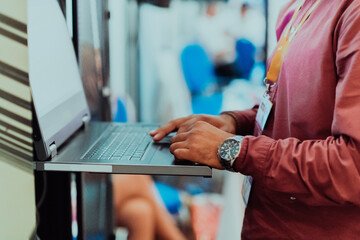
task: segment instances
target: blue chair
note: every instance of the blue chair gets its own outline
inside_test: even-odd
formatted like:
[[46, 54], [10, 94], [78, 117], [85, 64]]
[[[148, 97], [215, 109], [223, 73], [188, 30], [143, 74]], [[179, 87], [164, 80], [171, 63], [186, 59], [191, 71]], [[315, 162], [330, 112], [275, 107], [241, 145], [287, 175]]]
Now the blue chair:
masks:
[[217, 80], [214, 69], [214, 66], [204, 49], [198, 44], [193, 44], [185, 47], [181, 54], [181, 61], [184, 77], [187, 85], [192, 97], [192, 109], [194, 114], [201, 114], [199, 113], [216, 115], [220, 113], [222, 102], [223, 97], [221, 92], [216, 92], [217, 86]]
[[236, 41], [236, 55], [237, 55], [235, 60], [234, 65], [236, 72], [239, 78], [245, 79], [249, 79], [253, 68], [255, 63], [255, 58], [256, 48], [253, 43], [246, 39], [240, 39]]
[[117, 98], [117, 111], [114, 117], [114, 122], [120, 122], [124, 123], [128, 121], [127, 114], [127, 112], [126, 107], [123, 102], [120, 98]]

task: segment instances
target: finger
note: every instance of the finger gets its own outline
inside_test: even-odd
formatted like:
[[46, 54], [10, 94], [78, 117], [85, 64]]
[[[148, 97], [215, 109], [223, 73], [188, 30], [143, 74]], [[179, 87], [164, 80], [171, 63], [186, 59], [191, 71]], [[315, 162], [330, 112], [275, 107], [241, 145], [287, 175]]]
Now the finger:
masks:
[[190, 160], [191, 162], [191, 151], [189, 149], [183, 148], [179, 148], [175, 150], [174, 149], [173, 155], [174, 155], [176, 159], [183, 160]]
[[194, 125], [197, 121], [197, 119], [193, 118], [194, 119], [190, 119], [182, 124], [183, 125], [179, 126], [179, 128], [177, 132], [178, 134], [181, 133], [187, 132], [192, 129]]
[[186, 121], [186, 118], [180, 118], [171, 121], [165, 125], [157, 129], [150, 132], [150, 134], [153, 138], [154, 141], [158, 141], [160, 140], [167, 135], [175, 130], [185, 121]]
[[152, 136], [154, 141], [159, 141], [165, 137], [168, 133], [160, 130], [159, 132], [156, 132], [150, 135]]
[[188, 135], [189, 134], [183, 133], [178, 133], [173, 137], [171, 139], [171, 143], [181, 142], [186, 140]]
[[173, 154], [175, 150], [180, 149], [187, 149], [188, 147], [186, 142], [178, 142], [171, 144], [169, 149], [172, 154]]
[[151, 136], [155, 136], [156, 135], [160, 132], [164, 132], [168, 127], [169, 124], [170, 126], [170, 122], [168, 123], [167, 124], [157, 128], [157, 129], [152, 130], [150, 133]]

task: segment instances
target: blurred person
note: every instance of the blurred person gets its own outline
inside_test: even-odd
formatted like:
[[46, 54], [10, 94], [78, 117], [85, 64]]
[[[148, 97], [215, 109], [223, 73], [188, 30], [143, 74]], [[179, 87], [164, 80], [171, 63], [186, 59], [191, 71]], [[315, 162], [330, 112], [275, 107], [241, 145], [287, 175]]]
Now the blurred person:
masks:
[[93, 119], [100, 119], [100, 113], [99, 109], [101, 97], [100, 94], [100, 90], [103, 84], [103, 80], [99, 72], [99, 64], [101, 64], [101, 60], [95, 57], [101, 54], [99, 49], [96, 50], [91, 44], [87, 43], [80, 44], [80, 59], [82, 76], [82, 80], [86, 96], [87, 102], [91, 111], [91, 115]]
[[153, 190], [153, 182], [151, 176], [141, 175], [113, 175], [113, 187], [116, 225], [126, 227], [128, 231], [128, 239], [131, 240], [162, 239], [167, 240], [185, 240], [184, 236], [177, 227], [173, 219], [164, 206], [161, 206], [155, 197]]
[[225, 112], [219, 116], [197, 115], [176, 119], [150, 133], [156, 142], [176, 129], [178, 133], [173, 137], [170, 149], [177, 159], [183, 159], [208, 165], [215, 168], [239, 172], [252, 177], [252, 184], [246, 184], [245, 192], [250, 191], [246, 209], [242, 231], [242, 239], [357, 239], [360, 235], [360, 161], [360, 68], [360, 0], [329, 1], [323, 0], [313, 0], [297, 1], [293, 0], [281, 11], [277, 25], [277, 34], [279, 45], [269, 60], [267, 82], [268, 89], [261, 104], [249, 110]]
[[233, 24], [233, 31], [236, 39], [244, 38], [250, 41], [258, 48], [262, 48], [265, 46], [266, 32], [266, 20], [264, 15], [258, 8], [253, 7], [250, 3], [246, 2], [241, 5], [240, 10], [238, 15], [237, 13], [238, 21], [234, 20], [239, 24]]
[[[159, 203], [155, 197], [153, 190], [153, 181], [150, 176], [134, 175], [113, 175], [113, 196], [115, 211], [116, 225], [126, 227], [128, 231], [128, 240], [135, 240], [159, 239], [170, 240], [184, 240], [185, 238], [176, 225], [170, 214], [168, 213], [166, 208]], [[97, 72], [101, 59], [94, 58], [96, 52], [101, 53], [89, 44], [83, 44], [81, 47], [82, 78], [84, 87], [86, 93], [87, 101], [93, 113], [98, 113], [99, 99], [98, 90], [101, 83], [101, 79]]]
[[236, 56], [235, 49], [235, 38], [229, 30], [229, 25], [228, 16], [221, 13], [224, 11], [218, 3], [214, 2], [211, 2], [206, 5], [205, 12], [201, 14], [197, 21], [197, 25], [196, 29], [197, 35], [197, 39], [201, 46], [203, 46], [205, 50], [214, 64], [215, 70], [217, 75], [234, 77], [235, 73], [232, 65], [234, 61]]
[[[165, 62], [166, 65], [159, 67], [160, 63], [163, 63], [163, 55], [172, 50], [176, 42], [176, 30], [173, 26], [173, 14], [169, 7], [169, 0], [167, 4], [156, 5], [157, 1], [145, 1], [139, 5], [139, 28], [138, 32], [139, 62], [139, 94], [141, 97], [139, 100], [140, 120], [144, 122], [162, 122], [162, 116], [156, 113], [162, 112], [163, 105], [158, 103], [165, 97], [161, 91], [163, 81], [160, 75], [167, 71], [171, 72], [173, 70], [172, 65]], [[174, 81], [178, 79], [176, 75], [176, 78], [166, 79], [169, 81]]]

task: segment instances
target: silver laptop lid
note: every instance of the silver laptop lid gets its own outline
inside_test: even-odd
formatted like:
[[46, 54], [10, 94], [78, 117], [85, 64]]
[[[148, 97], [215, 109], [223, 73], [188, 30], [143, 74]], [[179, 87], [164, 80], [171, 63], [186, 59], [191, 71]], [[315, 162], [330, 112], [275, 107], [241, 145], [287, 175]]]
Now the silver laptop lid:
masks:
[[76, 58], [71, 38], [67, 28], [65, 19], [56, 0], [28, 0], [28, 37], [29, 59], [29, 76], [36, 116], [38, 121], [41, 137], [35, 146], [38, 157], [43, 160], [50, 156], [50, 145], [55, 144], [54, 146], [58, 147], [83, 124], [83, 116], [90, 116], [83, 88]]

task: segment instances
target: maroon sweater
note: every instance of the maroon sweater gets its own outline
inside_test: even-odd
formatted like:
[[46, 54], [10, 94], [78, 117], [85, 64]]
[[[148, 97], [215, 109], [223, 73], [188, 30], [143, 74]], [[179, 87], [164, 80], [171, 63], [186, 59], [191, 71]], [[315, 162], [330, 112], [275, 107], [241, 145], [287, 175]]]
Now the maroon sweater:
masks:
[[[294, 38], [287, 53], [276, 86], [271, 89], [271, 99], [275, 104], [262, 134], [254, 125], [257, 108], [245, 111], [234, 111], [238, 124], [237, 134], [245, 135], [253, 134], [244, 138], [240, 155], [235, 162], [235, 169], [243, 174], [252, 176], [254, 180], [245, 216], [242, 234], [242, 239], [360, 239], [360, 24], [360, 0], [322, 0]], [[293, 1], [281, 13], [278, 23], [279, 35], [289, 19], [299, 1]], [[316, 0], [306, 0], [294, 23], [295, 27]]]

